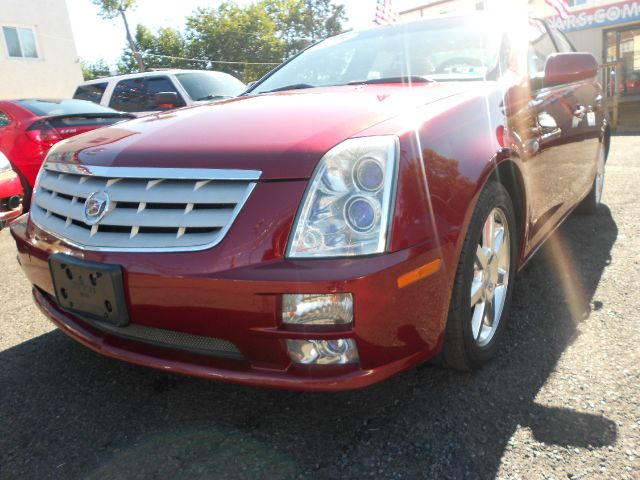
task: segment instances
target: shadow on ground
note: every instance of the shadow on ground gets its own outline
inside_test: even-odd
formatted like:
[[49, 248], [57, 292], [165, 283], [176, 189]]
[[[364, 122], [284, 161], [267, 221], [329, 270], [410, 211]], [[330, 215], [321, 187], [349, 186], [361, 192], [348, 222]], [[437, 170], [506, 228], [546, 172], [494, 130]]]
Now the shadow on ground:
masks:
[[509, 439], [519, 425], [530, 429], [539, 442], [578, 447], [612, 445], [616, 438], [616, 425], [605, 417], [539, 405], [534, 400], [566, 348], [579, 336], [579, 322], [588, 321], [590, 309], [603, 306], [593, 295], [609, 258], [618, 231], [609, 210], [604, 207], [596, 217], [572, 216], [518, 277], [508, 328], [498, 358], [476, 374], [461, 374], [426, 365], [365, 390], [332, 394], [305, 394], [248, 388], [156, 372], [104, 358], [73, 342], [57, 330], [0, 353], [1, 379], [0, 474], [1, 478], [287, 478], [301, 475], [310, 478], [363, 477], [394, 478], [490, 478], [495, 475]]

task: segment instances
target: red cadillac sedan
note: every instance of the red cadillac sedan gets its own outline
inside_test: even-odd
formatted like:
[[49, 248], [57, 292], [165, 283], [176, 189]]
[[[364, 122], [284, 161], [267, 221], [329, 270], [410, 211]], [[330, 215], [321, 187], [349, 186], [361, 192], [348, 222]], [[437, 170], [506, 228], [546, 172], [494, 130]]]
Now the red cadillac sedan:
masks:
[[594, 56], [576, 52], [566, 38], [535, 19], [508, 28], [486, 16], [443, 17], [343, 34], [317, 43], [274, 70], [239, 98], [153, 115], [74, 137], [53, 147], [40, 171], [30, 215], [12, 226], [22, 268], [32, 284], [36, 304], [65, 333], [98, 353], [137, 364], [217, 380], [298, 390], [335, 390], [363, 387], [404, 371], [441, 353], [443, 364], [465, 370], [478, 368], [494, 355], [505, 330], [516, 273], [574, 208], [594, 212], [600, 202], [610, 138]]

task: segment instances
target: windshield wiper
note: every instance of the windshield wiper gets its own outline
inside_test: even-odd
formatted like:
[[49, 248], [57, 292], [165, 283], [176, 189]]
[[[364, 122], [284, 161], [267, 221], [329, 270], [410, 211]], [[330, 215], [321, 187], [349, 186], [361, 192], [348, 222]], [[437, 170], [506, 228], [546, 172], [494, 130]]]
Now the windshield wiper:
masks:
[[293, 84], [280, 87], [270, 90], [262, 92], [257, 92], [260, 93], [270, 93], [288, 90], [295, 90], [302, 89], [315, 88], [315, 86], [309, 84], [303, 83], [299, 83], [297, 84]]
[[392, 83], [427, 83], [432, 82], [435, 80], [420, 76], [412, 75], [410, 76], [404, 76], [390, 77], [371, 79], [355, 81], [348, 82], [347, 85], [377, 84]]
[[224, 99], [233, 98], [232, 96], [226, 95], [218, 95], [210, 94], [203, 97], [196, 99], [196, 101], [215, 100], [220, 99]]

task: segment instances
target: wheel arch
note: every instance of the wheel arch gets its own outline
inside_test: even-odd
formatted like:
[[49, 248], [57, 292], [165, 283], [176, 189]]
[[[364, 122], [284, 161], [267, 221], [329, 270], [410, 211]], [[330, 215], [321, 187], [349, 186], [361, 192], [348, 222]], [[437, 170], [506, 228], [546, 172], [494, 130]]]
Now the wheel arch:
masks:
[[518, 255], [519, 261], [526, 243], [527, 225], [527, 204], [526, 191], [523, 174], [517, 163], [512, 158], [508, 157], [498, 162], [482, 187], [483, 189], [489, 181], [495, 181], [505, 187], [511, 197], [516, 218], [516, 226], [518, 238]]

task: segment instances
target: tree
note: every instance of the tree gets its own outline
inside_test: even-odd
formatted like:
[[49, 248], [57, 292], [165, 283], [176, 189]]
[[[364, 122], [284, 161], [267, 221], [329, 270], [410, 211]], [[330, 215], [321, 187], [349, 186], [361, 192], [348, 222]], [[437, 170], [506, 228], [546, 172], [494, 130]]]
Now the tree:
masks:
[[212, 60], [212, 65], [215, 69], [223, 70], [242, 78], [246, 81], [255, 80], [272, 69], [274, 65], [232, 65], [216, 63], [216, 60], [233, 61], [242, 61], [252, 63], [279, 63], [317, 40], [342, 32], [342, 23], [346, 20], [344, 5], [334, 5], [331, 0], [262, 0], [241, 8], [233, 2], [223, 2], [218, 9], [200, 8], [187, 19], [186, 42], [192, 57]]
[[139, 52], [131, 34], [126, 15], [126, 10], [134, 10], [136, 6], [136, 0], [92, 0], [92, 2], [100, 8], [100, 16], [104, 19], [113, 19], [119, 16], [122, 18], [125, 27], [127, 40], [128, 40], [129, 46], [137, 62], [139, 71], [144, 73], [145, 69], [144, 62]]
[[343, 24], [346, 20], [345, 9], [344, 5], [334, 5], [331, 0], [262, 0], [260, 3], [275, 23], [280, 36], [286, 43], [286, 58], [306, 47], [310, 44], [322, 39], [341, 33], [343, 29]]
[[[185, 60], [189, 55], [187, 51], [187, 44], [182, 33], [178, 30], [166, 27], [161, 27], [155, 34], [143, 24], [138, 24], [136, 30], [136, 34], [135, 38], [140, 54], [143, 58], [148, 68], [199, 68], [201, 62]], [[136, 70], [137, 61], [131, 49], [126, 48], [118, 64], [118, 69], [120, 73], [130, 73]]]
[[143, 25], [137, 25], [134, 41], [129, 44], [140, 47], [137, 52], [131, 47], [126, 49], [119, 63], [119, 71], [123, 73], [132, 72], [143, 58], [147, 64], [155, 67], [212, 69], [225, 71], [245, 81], [256, 80], [287, 58], [315, 41], [341, 32], [345, 20], [344, 5], [334, 5], [331, 0], [261, 0], [241, 7], [232, 1], [225, 1], [216, 8], [199, 8], [187, 18], [185, 31], [161, 27], [155, 34]]
[[81, 61], [81, 67], [84, 79], [86, 81], [101, 77], [109, 76], [111, 72], [109, 67], [103, 59], [100, 59], [94, 63], [89, 62], [85, 61]]
[[209, 68], [225, 71], [246, 81], [255, 80], [271, 69], [273, 65], [234, 64], [217, 62], [280, 63], [285, 49], [283, 41], [278, 38], [275, 23], [269, 18], [262, 5], [252, 4], [242, 7], [230, 2], [223, 2], [217, 9], [209, 8], [200, 8], [187, 18], [187, 28], [185, 34], [190, 57], [211, 61]]

